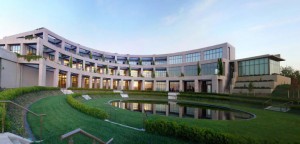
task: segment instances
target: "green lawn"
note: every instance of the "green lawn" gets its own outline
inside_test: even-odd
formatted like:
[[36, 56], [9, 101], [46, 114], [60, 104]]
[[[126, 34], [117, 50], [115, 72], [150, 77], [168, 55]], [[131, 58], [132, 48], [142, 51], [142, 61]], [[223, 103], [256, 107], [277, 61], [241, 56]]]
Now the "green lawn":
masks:
[[[182, 119], [174, 117], [170, 117], [154, 115], [147, 117], [151, 119], [160, 119], [160, 118], [172, 120], [189, 125], [197, 127], [209, 128], [217, 131], [255, 138], [256, 139], [265, 139], [279, 142], [280, 143], [289, 143], [300, 142], [299, 133], [300, 135], [300, 115], [293, 113], [285, 113], [263, 110], [260, 106], [248, 104], [240, 104], [232, 103], [229, 101], [198, 100], [204, 103], [209, 103], [229, 107], [246, 111], [255, 114], [257, 118], [250, 120], [218, 121], [210, 120], [198, 120], [190, 118], [186, 118]], [[53, 135], [57, 139], [60, 135], [79, 127], [101, 138], [106, 141], [112, 137], [113, 137], [115, 143], [183, 143], [183, 141], [179, 141], [175, 139], [144, 133], [114, 125], [81, 113], [71, 107], [66, 103], [65, 96], [58, 96], [56, 97], [50, 97], [39, 101], [31, 106], [30, 109], [39, 113], [46, 113], [45, 122], [45, 135], [49, 136]], [[110, 120], [138, 128], [142, 128], [144, 115], [138, 112], [133, 112], [126, 110], [115, 108], [108, 104], [108, 101], [115, 99], [120, 99], [120, 97], [112, 96], [94, 96], [92, 100], [84, 102], [87, 105], [103, 109], [110, 114]], [[145, 96], [144, 99], [166, 99], [162, 97], [157, 97]], [[32, 125], [33, 131], [37, 134], [39, 130], [37, 125]], [[29, 122], [32, 124], [37, 122], [29, 115]], [[85, 139], [79, 138], [83, 143]], [[135, 96], [134, 98], [139, 98], [139, 96]]]
[[[185, 143], [179, 140], [146, 133], [126, 128], [111, 124], [102, 120], [97, 119], [82, 113], [72, 108], [66, 101], [66, 96], [55, 96], [43, 99], [31, 105], [30, 109], [38, 113], [44, 113], [48, 115], [44, 119], [44, 125], [43, 136], [47, 139], [45, 143], [64, 143], [58, 139], [61, 135], [66, 133], [77, 128], [80, 128], [100, 138], [105, 141], [107, 141], [111, 138], [114, 138], [114, 143], [177, 143]], [[28, 115], [28, 120], [35, 135], [39, 135], [39, 120], [31, 115]], [[92, 143], [84, 138], [80, 137], [76, 137], [80, 144], [87, 143]], [[66, 141], [63, 142], [66, 143]]]

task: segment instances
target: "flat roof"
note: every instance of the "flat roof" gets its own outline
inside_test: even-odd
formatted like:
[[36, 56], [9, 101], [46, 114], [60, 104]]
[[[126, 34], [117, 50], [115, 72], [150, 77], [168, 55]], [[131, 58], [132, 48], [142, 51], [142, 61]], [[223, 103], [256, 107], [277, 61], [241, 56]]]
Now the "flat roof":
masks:
[[233, 61], [242, 61], [255, 59], [264, 58], [269, 58], [276, 61], [284, 61], [286, 60], [282, 58], [281, 59], [280, 54], [273, 55], [267, 54], [266, 55], [262, 55], [251, 57], [244, 58], [240, 59], [232, 60]]

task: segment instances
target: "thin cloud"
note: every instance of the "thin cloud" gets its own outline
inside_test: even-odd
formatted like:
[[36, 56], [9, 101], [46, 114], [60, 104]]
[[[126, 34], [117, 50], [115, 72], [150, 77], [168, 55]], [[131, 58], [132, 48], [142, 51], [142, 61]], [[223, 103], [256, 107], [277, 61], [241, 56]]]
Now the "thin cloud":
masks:
[[261, 31], [272, 28], [277, 27], [278, 27], [291, 24], [295, 23], [300, 22], [300, 18], [296, 17], [298, 18], [287, 19], [283, 20], [279, 20], [271, 22], [261, 24], [255, 25], [249, 28], [250, 31]]

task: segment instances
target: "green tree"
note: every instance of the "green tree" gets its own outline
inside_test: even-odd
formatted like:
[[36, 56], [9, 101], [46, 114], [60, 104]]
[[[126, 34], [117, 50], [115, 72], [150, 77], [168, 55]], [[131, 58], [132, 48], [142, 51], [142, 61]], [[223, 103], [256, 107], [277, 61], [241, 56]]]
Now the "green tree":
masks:
[[109, 70], [108, 72], [109, 68], [108, 70], [108, 65], [105, 66], [106, 70], [106, 74], [109, 74]]
[[218, 61], [217, 65], [218, 71], [218, 75], [223, 75], [223, 63], [221, 58], [219, 58]]
[[201, 73], [200, 61], [199, 63], [198, 61], [197, 68], [197, 72], [199, 76]]
[[71, 56], [70, 55], [69, 62], [69, 67], [71, 67], [72, 69], [73, 61]]
[[92, 52], [90, 52], [89, 58], [92, 59]]
[[253, 90], [254, 88], [254, 86], [252, 82], [251, 81], [248, 85], [248, 90], [250, 94]]

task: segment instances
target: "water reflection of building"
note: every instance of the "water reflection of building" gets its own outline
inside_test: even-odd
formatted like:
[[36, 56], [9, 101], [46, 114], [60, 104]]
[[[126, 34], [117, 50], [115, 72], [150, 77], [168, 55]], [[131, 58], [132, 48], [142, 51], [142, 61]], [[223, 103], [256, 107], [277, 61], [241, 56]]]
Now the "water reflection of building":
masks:
[[228, 120], [243, 119], [247, 119], [251, 117], [251, 115], [246, 113], [229, 111], [227, 110], [217, 109], [213, 109], [205, 107], [205, 108], [198, 107], [194, 107], [179, 105], [174, 102], [169, 102], [165, 104], [158, 104], [131, 102], [122, 102], [118, 101], [120, 102], [112, 102], [112, 106], [133, 111], [134, 111], [151, 114], [156, 114], [168, 116], [176, 116], [182, 118], [190, 118], [201, 119], [222, 120]]

